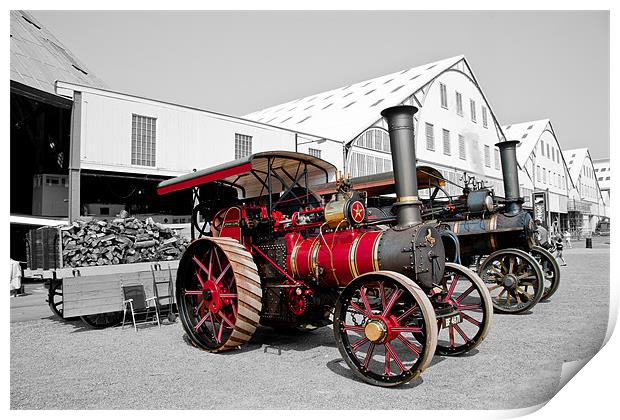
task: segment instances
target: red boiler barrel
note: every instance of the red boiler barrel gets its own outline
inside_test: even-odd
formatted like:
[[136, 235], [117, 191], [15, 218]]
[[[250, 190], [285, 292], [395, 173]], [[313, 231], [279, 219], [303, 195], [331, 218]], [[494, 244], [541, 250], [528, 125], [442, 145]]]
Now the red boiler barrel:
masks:
[[369, 272], [379, 270], [378, 249], [382, 230], [349, 229], [305, 239], [298, 233], [291, 233], [286, 236], [287, 244], [287, 271], [293, 278], [302, 278], [321, 277], [329, 286], [338, 287], [344, 287], [359, 275]]

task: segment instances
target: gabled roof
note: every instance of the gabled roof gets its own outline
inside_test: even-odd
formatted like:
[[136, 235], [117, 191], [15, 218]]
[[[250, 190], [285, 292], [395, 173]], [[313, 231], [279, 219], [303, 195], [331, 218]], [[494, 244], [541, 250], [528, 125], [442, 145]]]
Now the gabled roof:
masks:
[[541, 119], [541, 120], [518, 123], [503, 126], [502, 128], [507, 140], [519, 140], [521, 143], [517, 149], [517, 157], [518, 163], [522, 166], [525, 164], [529, 156], [536, 145], [543, 132], [546, 130], [550, 123], [550, 119]]
[[577, 182], [579, 177], [584, 160], [588, 155], [589, 153], [587, 148], [580, 148], [567, 150], [563, 152], [567, 160], [567, 165], [571, 177], [573, 182]]
[[611, 182], [610, 177], [610, 158], [605, 158], [603, 159], [597, 159], [592, 161], [594, 165], [596, 174], [600, 189], [603, 190], [609, 190]]
[[353, 84], [348, 86], [327, 91], [271, 107], [245, 115], [245, 118], [268, 124], [311, 133], [344, 142], [352, 140], [365, 129], [380, 118], [380, 111], [385, 108], [399, 104], [443, 72], [463, 60], [464, 55], [453, 57]]
[[55, 82], [59, 80], [97, 87], [106, 88], [105, 83], [95, 75], [82, 63], [51, 33], [47, 30], [29, 13], [25, 11], [13, 10], [9, 13], [11, 17], [10, 35], [11, 43], [10, 78], [12, 82], [16, 82], [47, 93], [55, 95]]

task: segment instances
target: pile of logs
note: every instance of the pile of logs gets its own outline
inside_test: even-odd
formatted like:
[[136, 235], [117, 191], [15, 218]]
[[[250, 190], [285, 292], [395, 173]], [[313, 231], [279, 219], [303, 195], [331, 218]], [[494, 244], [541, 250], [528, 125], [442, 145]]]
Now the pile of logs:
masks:
[[61, 227], [63, 266], [68, 267], [121, 264], [179, 259], [190, 241], [178, 235], [176, 231], [156, 224], [151, 218], [143, 220], [132, 217], [120, 217], [109, 221], [90, 218], [83, 218], [66, 227]]

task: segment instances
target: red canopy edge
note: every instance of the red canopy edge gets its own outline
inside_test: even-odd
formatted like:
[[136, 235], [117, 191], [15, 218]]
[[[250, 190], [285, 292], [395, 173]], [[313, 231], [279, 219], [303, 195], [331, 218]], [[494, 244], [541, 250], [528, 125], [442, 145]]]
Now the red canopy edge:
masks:
[[162, 195], [178, 191], [200, 185], [232, 176], [249, 172], [252, 168], [252, 162], [248, 162], [237, 166], [221, 170], [213, 173], [204, 175], [196, 178], [187, 179], [177, 183], [163, 186], [157, 189], [157, 194]]

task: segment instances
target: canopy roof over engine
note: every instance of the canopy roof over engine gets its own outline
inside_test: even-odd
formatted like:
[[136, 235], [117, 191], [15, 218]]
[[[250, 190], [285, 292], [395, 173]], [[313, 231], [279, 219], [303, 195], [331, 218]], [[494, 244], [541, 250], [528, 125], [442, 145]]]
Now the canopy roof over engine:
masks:
[[[366, 191], [370, 196], [374, 196], [393, 193], [395, 181], [393, 171], [377, 174], [354, 178], [351, 180], [353, 189], [360, 191]], [[426, 189], [438, 186], [443, 187], [446, 182], [442, 174], [437, 169], [427, 166], [419, 166], [416, 171], [417, 175], [417, 179], [418, 189]], [[330, 182], [318, 186], [314, 188], [314, 192], [321, 195], [333, 193], [337, 190], [335, 182]]]
[[256, 153], [240, 159], [163, 181], [157, 186], [157, 194], [162, 195], [206, 184], [212, 182], [218, 182], [238, 188], [245, 198], [255, 197], [272, 192], [279, 192], [293, 184], [311, 189], [313, 185], [329, 183], [335, 178], [336, 167], [330, 163], [319, 158], [307, 154], [288, 151], [271, 151]]

